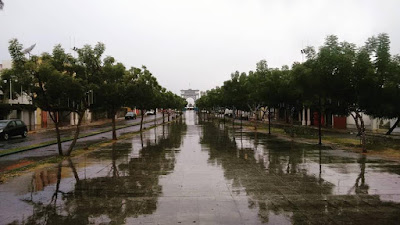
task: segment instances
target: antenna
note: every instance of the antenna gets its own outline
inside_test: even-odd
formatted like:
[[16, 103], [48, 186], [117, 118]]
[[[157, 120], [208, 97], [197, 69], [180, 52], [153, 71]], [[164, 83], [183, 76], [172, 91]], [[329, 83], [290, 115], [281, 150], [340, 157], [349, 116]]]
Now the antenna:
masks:
[[37, 44], [33, 44], [33, 45], [23, 50], [22, 53], [27, 54], [29, 55], [30, 58], [30, 52], [33, 50], [36, 45]]

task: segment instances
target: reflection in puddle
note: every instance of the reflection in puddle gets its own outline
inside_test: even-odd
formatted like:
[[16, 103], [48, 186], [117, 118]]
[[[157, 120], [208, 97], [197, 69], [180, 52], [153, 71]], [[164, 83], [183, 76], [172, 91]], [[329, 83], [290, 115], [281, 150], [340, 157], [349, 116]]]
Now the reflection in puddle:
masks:
[[[266, 135], [254, 134], [248, 134], [244, 136], [240, 133], [236, 133], [236, 137], [232, 139], [229, 129], [206, 123], [203, 127], [201, 143], [207, 146], [210, 152], [209, 163], [221, 165], [225, 172], [225, 177], [232, 181], [232, 192], [237, 196], [246, 196], [250, 200], [249, 208], [258, 208], [258, 214], [263, 222], [270, 222], [271, 212], [291, 218], [291, 223], [358, 223], [369, 224], [373, 223], [382, 224], [397, 224], [400, 218], [400, 206], [398, 202], [400, 178], [397, 174], [400, 170], [399, 165], [389, 162], [374, 159], [370, 160], [364, 155], [353, 157], [351, 153], [336, 151], [325, 149], [319, 149], [315, 146], [284, 141]], [[389, 164], [392, 171], [382, 170]], [[380, 220], [370, 221], [372, 215]], [[376, 210], [380, 213], [381, 209], [383, 214], [377, 215]], [[246, 146], [252, 146], [251, 150]], [[397, 173], [393, 173], [394, 169]]]
[[400, 166], [395, 163], [361, 155], [337, 150], [321, 149], [317, 146], [285, 141], [262, 134], [240, 132], [240, 127], [234, 130], [227, 125], [202, 122], [193, 111], [185, 113], [183, 121], [150, 130], [129, 140], [122, 140], [78, 159], [66, 160], [54, 168], [40, 170], [34, 173], [15, 178], [6, 184], [0, 185], [0, 222], [7, 224], [141, 224], [191, 224], [196, 223], [223, 224], [398, 224], [400, 217], [399, 189], [400, 177]]
[[[185, 123], [177, 122], [171, 125], [157, 128], [157, 133], [147, 132], [141, 137], [136, 137], [132, 140], [122, 141], [113, 144], [98, 151], [90, 153], [87, 157], [74, 161], [67, 159], [54, 168], [37, 171], [32, 175], [30, 187], [22, 194], [16, 195], [9, 192], [3, 194], [25, 210], [17, 209], [13, 212], [1, 215], [1, 221], [16, 224], [69, 224], [106, 223], [111, 222], [117, 224], [125, 223], [126, 218], [130, 217], [134, 218], [143, 215], [152, 214], [157, 208], [157, 198], [163, 190], [158, 181], [160, 176], [169, 174], [174, 168], [176, 151], [170, 151], [181, 144], [182, 135], [186, 128]], [[136, 150], [140, 146], [139, 157], [129, 157], [132, 150]], [[12, 182], [8, 186], [10, 187], [17, 184]], [[1, 204], [2, 210], [5, 205]]]

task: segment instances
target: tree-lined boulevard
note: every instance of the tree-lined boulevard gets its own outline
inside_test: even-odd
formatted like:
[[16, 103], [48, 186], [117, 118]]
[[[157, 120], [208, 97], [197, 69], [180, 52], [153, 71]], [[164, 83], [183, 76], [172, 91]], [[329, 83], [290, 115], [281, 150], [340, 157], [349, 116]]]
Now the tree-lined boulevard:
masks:
[[[100, 42], [94, 46], [86, 45], [82, 48], [75, 48], [77, 57], [65, 52], [61, 45], [56, 45], [51, 54], [43, 53], [39, 56], [32, 55], [26, 56], [22, 46], [16, 38], [9, 41], [9, 50], [12, 60], [12, 68], [3, 70], [2, 75], [3, 80], [9, 81], [10, 85], [2, 83], [1, 89], [4, 93], [10, 93], [8, 98], [11, 99], [24, 93], [32, 99], [34, 105], [42, 110], [47, 111], [55, 126], [58, 149], [59, 155], [70, 155], [79, 137], [81, 124], [85, 114], [89, 110], [93, 112], [106, 112], [108, 117], [112, 119], [112, 139], [117, 140], [115, 118], [118, 111], [124, 106], [139, 109], [141, 113], [140, 131], [143, 126], [143, 120], [146, 110], [162, 109], [163, 121], [166, 112], [169, 121], [171, 110], [181, 110], [186, 104], [185, 100], [162, 87], [158, 84], [157, 80], [146, 67], [126, 69], [122, 63], [117, 63], [114, 58], [110, 56], [104, 57], [105, 45]], [[61, 117], [75, 112], [78, 119], [73, 139], [66, 152], [64, 152], [60, 133]], [[3, 107], [1, 113], [7, 115], [11, 110]], [[20, 88], [21, 92], [16, 88], [12, 88], [11, 81], [16, 80], [13, 85]]]
[[[0, 0], [0, 20], [6, 19], [0, 39], [0, 139], [0, 180], [0, 225], [69, 224], [228, 224], [357, 224], [398, 225], [400, 221], [400, 74], [399, 34], [391, 28], [398, 15], [397, 11], [387, 8], [400, 5], [394, 1], [371, 2], [355, 1], [179, 1], [58, 1], [42, 0], [38, 2]], [[29, 48], [21, 43], [32, 43]], [[382, 9], [389, 11], [382, 16]]]

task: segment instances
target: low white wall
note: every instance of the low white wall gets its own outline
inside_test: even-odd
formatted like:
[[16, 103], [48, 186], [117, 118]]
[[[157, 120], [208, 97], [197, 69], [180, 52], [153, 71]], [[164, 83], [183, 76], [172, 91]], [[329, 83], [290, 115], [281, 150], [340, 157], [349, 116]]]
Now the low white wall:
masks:
[[[395, 129], [392, 131], [395, 133], [400, 133], [400, 122]], [[396, 121], [397, 119], [398, 118], [394, 119], [391, 119], [390, 122], [390, 127], [392, 127]]]
[[[379, 129], [379, 127], [380, 119], [376, 118], [374, 118], [371, 116], [361, 113], [364, 123], [366, 129], [369, 130], [374, 130]], [[356, 129], [356, 127], [354, 119], [352, 116], [348, 116], [346, 119], [346, 127], [352, 129]]]

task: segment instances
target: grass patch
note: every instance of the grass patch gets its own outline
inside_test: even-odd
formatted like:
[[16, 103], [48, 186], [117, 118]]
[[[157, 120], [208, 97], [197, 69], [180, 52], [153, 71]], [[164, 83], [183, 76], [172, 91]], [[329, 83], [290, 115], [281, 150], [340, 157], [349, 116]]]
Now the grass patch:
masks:
[[366, 139], [367, 145], [367, 149], [378, 151], [389, 150], [399, 151], [400, 147], [400, 140], [392, 139], [394, 138], [384, 137], [374, 137], [368, 136]]
[[356, 146], [360, 145], [360, 141], [356, 139], [352, 138], [344, 138], [332, 137], [328, 136], [324, 138], [324, 140], [329, 141], [340, 144], [351, 146]]
[[311, 128], [300, 126], [288, 126], [283, 128], [284, 132], [289, 135], [294, 134], [294, 136], [303, 138], [312, 139], [318, 138], [318, 130], [313, 129]]

